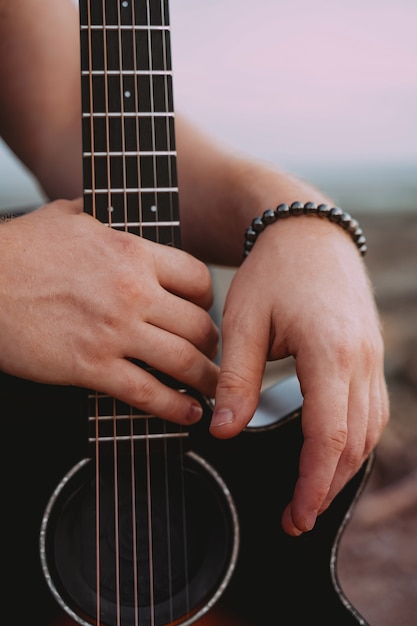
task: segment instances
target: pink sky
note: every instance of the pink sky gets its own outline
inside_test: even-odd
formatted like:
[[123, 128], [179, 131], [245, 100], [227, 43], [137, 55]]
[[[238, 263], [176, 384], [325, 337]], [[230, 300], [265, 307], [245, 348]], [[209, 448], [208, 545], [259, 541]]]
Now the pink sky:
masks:
[[171, 17], [173, 44], [175, 101], [177, 110], [184, 111], [207, 129], [240, 149], [268, 159], [297, 160], [302, 151], [304, 161], [320, 158], [324, 160], [400, 161], [417, 162], [417, 1], [407, 0], [171, 0]]

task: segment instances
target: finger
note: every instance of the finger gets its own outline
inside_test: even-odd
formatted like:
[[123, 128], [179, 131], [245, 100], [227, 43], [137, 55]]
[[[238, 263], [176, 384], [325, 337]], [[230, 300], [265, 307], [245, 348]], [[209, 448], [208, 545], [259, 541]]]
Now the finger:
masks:
[[157, 272], [160, 283], [164, 288], [172, 293], [182, 297], [207, 310], [213, 305], [213, 290], [211, 278], [209, 270], [205, 264], [183, 251], [160, 244], [153, 243], [154, 249], [154, 254], [157, 264]]
[[303, 389], [304, 399], [302, 410], [302, 420], [304, 440], [300, 456], [299, 469], [299, 476], [296, 483], [292, 500], [284, 512], [282, 520], [284, 530], [290, 534], [297, 534], [311, 530], [314, 526], [318, 513], [326, 498], [333, 480], [341, 455], [345, 447], [347, 435], [348, 383], [340, 380], [329, 382], [331, 378], [322, 373], [319, 378], [311, 380], [308, 389]]
[[251, 323], [252, 316], [249, 311], [245, 311], [245, 315], [233, 316], [233, 319], [225, 319], [223, 326], [223, 344], [219, 378], [216, 391], [215, 406], [209, 431], [218, 438], [229, 438], [239, 433], [248, 423], [252, 417], [258, 405], [268, 346], [268, 327], [267, 323], [257, 334], [252, 331], [257, 326]]
[[143, 411], [148, 414], [180, 424], [185, 425], [195, 423], [201, 418], [203, 411], [201, 404], [194, 398], [186, 394], [165, 385], [149, 372], [125, 359], [117, 359], [101, 370], [101, 374], [97, 380], [93, 380], [91, 387], [122, 401]]
[[218, 351], [219, 337], [219, 330], [208, 313], [202, 308], [188, 301], [167, 292], [161, 292], [161, 298], [153, 299], [147, 312], [146, 320], [156, 326], [174, 335], [178, 335], [192, 344], [209, 358], [213, 360]]
[[[137, 358], [158, 370], [211, 398], [214, 397], [218, 378], [218, 366], [190, 343], [182, 338], [147, 323], [145, 331], [142, 326], [141, 334], [136, 341], [131, 336], [130, 345], [126, 347], [126, 357]], [[139, 349], [135, 349], [135, 342]]]
[[386, 386], [383, 372], [380, 364], [382, 360], [369, 372], [365, 362], [361, 370], [359, 365], [354, 369], [355, 375], [350, 384], [348, 410], [348, 439], [344, 450], [339, 461], [338, 467], [327, 497], [319, 513], [323, 512], [347, 483], [359, 470], [374, 448], [382, 433], [384, 427], [388, 420], [388, 416]]
[[369, 376], [364, 375], [356, 375], [349, 388], [348, 410], [347, 421], [347, 439], [345, 447], [342, 453], [326, 498], [319, 510], [319, 514], [326, 510], [336, 496], [357, 472], [365, 459], [365, 455], [369, 419], [370, 401], [370, 397], [372, 386], [372, 382]]

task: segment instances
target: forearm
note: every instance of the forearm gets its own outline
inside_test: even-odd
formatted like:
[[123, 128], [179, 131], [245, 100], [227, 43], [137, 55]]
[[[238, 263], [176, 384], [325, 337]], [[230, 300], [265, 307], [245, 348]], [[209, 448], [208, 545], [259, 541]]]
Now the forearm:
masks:
[[22, 0], [15, 2], [0, 0], [0, 134], [26, 166], [32, 171], [50, 197], [76, 197], [82, 191], [79, 39], [78, 14], [75, 3], [70, 0]]
[[[268, 208], [274, 208], [281, 202], [291, 203], [296, 200], [304, 202], [310, 201], [331, 203], [330, 199], [322, 192], [307, 182], [277, 168], [236, 156], [232, 153], [224, 150], [181, 118], [177, 118], [177, 137], [181, 219], [184, 248], [208, 262], [229, 265], [239, 265], [242, 259], [244, 232], [255, 216], [260, 215]], [[335, 228], [332, 226], [323, 224], [322, 229]], [[297, 228], [303, 228], [299, 221]]]

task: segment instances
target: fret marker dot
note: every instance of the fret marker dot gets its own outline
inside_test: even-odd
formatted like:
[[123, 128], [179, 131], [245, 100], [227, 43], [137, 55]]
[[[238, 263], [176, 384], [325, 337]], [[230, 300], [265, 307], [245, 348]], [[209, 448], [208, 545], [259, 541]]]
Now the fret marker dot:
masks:
[[154, 213], [158, 212], [157, 211], [157, 209], [156, 205], [152, 205], [150, 208], [150, 211]]
[[122, 2], [122, 7], [127, 8], [129, 4], [126, 0]]
[[127, 90], [124, 92], [124, 96], [127, 98], [129, 98], [131, 96], [131, 92]]
[[110, 213], [114, 212], [114, 208], [115, 207], [111, 206], [109, 207], [108, 208], [108, 212]]

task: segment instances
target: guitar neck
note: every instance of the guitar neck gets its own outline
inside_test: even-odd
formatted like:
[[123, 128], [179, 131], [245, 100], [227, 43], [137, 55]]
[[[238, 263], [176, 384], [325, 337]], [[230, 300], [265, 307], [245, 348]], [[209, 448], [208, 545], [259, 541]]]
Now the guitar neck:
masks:
[[111, 227], [138, 235], [157, 242], [180, 247], [178, 192], [174, 119], [169, 13], [167, 0], [80, 0], [82, 99], [82, 116], [84, 203], [84, 210]]

